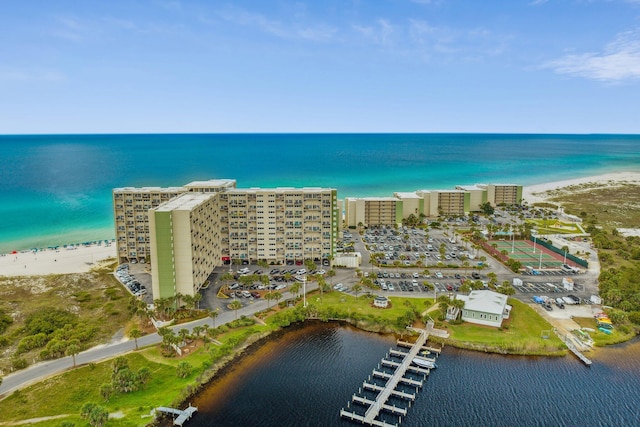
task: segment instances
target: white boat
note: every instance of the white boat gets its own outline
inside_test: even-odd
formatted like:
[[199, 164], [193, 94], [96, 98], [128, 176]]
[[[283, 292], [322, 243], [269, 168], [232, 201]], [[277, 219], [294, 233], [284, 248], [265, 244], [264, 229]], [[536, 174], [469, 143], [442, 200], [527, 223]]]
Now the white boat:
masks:
[[429, 369], [433, 369], [437, 368], [437, 366], [435, 362], [425, 359], [417, 357], [416, 357], [412, 359], [412, 363], [413, 363], [418, 366], [421, 367]]

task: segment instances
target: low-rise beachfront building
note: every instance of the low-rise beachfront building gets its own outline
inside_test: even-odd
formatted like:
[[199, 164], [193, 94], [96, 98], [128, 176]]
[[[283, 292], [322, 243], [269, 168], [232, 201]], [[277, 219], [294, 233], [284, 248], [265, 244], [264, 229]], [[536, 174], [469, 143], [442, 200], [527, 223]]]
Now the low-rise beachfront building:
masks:
[[460, 185], [455, 187], [457, 191], [460, 190], [465, 192], [469, 194], [469, 212], [477, 212], [481, 210], [481, 205], [487, 202], [487, 192], [486, 188], [481, 187], [477, 185]]
[[492, 206], [506, 206], [519, 205], [522, 203], [523, 193], [523, 186], [514, 184], [490, 184], [486, 185], [482, 184], [478, 184], [479, 187], [487, 189], [487, 201], [489, 201]]
[[501, 327], [503, 320], [509, 318], [512, 307], [507, 304], [507, 296], [490, 290], [475, 290], [466, 295], [457, 294], [456, 298], [465, 302], [462, 312], [461, 320], [471, 323], [496, 327]]
[[402, 218], [407, 218], [412, 214], [418, 217], [422, 214], [424, 214], [424, 199], [415, 192], [395, 192], [394, 197], [402, 202]]
[[470, 206], [470, 193], [460, 190], [420, 190], [415, 192], [424, 199], [424, 204], [425, 214], [429, 217], [436, 217], [442, 215], [464, 215], [469, 212]]
[[366, 227], [380, 225], [395, 226], [402, 223], [403, 213], [402, 201], [394, 197], [377, 197], [355, 198], [350, 197], [345, 199], [345, 224], [347, 227], [354, 228], [362, 225]]

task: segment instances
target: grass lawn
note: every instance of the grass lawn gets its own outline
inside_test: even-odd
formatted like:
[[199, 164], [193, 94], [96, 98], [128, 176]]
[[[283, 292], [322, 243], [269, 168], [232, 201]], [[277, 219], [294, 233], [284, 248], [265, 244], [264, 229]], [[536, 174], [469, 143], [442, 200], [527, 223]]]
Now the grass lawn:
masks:
[[433, 299], [425, 298], [414, 298], [390, 297], [390, 308], [382, 309], [373, 306], [372, 302], [373, 298], [367, 296], [363, 293], [357, 297], [337, 291], [325, 292], [321, 298], [319, 293], [310, 294], [307, 298], [308, 303], [316, 305], [319, 309], [328, 308], [333, 308], [342, 312], [357, 313], [363, 316], [385, 317], [392, 320], [402, 315], [408, 310], [410, 305], [414, 306], [421, 312], [425, 311], [427, 307], [432, 304]]
[[[46, 427], [58, 427], [62, 421], [68, 421], [80, 426], [89, 425], [79, 415], [82, 404], [89, 402], [94, 402], [106, 408], [110, 414], [117, 414], [118, 418], [109, 419], [108, 426], [127, 427], [145, 426], [153, 419], [149, 415], [152, 409], [159, 406], [171, 406], [172, 402], [203, 372], [205, 364], [211, 360], [211, 354], [202, 346], [197, 346], [192, 353], [179, 358], [166, 358], [161, 355], [159, 347], [153, 346], [126, 355], [130, 368], [134, 372], [144, 366], [150, 368], [151, 374], [149, 382], [140, 390], [129, 393], [115, 393], [107, 403], [100, 395], [100, 386], [111, 381], [111, 361], [80, 367], [15, 392], [0, 402], [0, 411], [3, 421], [13, 421], [53, 417], [60, 415], [67, 415], [63, 418], [46, 419], [31, 424]], [[217, 338], [223, 344], [230, 342], [241, 342], [250, 335], [267, 330], [265, 326], [256, 325], [232, 330]], [[185, 378], [177, 378], [176, 367], [181, 361], [187, 361], [193, 368], [192, 373]], [[221, 348], [212, 344], [211, 348]]]
[[[489, 351], [503, 353], [537, 355], [562, 355], [566, 353], [564, 344], [551, 332], [552, 326], [527, 305], [517, 300], [510, 299], [509, 303], [513, 308], [511, 312], [510, 319], [505, 321], [502, 329], [487, 326], [475, 325], [466, 322], [458, 325], [453, 325], [446, 323], [439, 325], [445, 328], [451, 333], [450, 340], [455, 341], [454, 345], [466, 348], [478, 348], [485, 347]], [[542, 331], [550, 331], [548, 339], [542, 339]]]

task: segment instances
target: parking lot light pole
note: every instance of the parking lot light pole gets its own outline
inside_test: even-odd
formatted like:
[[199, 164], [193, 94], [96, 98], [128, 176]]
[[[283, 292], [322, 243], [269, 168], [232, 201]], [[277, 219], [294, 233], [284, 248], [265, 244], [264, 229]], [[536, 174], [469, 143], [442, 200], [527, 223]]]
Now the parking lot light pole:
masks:
[[542, 250], [538, 251], [540, 252], [539, 265], [539, 270], [541, 269], [542, 265], [542, 255], [543, 251]]
[[307, 276], [305, 275], [302, 276], [303, 280], [303, 307], [307, 308], [305, 307], [307, 306], [306, 299], [306, 286]]

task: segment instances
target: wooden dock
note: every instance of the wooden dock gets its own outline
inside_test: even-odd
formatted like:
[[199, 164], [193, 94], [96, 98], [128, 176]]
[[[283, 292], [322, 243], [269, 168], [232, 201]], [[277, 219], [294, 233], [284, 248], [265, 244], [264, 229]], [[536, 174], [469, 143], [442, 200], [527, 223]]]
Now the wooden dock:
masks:
[[[409, 347], [409, 351], [405, 351], [390, 349], [388, 356], [402, 358], [401, 362], [386, 359], [382, 359], [380, 365], [394, 369], [393, 374], [375, 369], [371, 376], [387, 380], [384, 386], [363, 382], [363, 389], [378, 392], [375, 400], [368, 399], [357, 395], [352, 395], [352, 402], [368, 406], [364, 415], [360, 415], [342, 408], [339, 415], [344, 418], [372, 426], [387, 427], [393, 425], [377, 419], [382, 409], [402, 417], [407, 415], [407, 409], [387, 404], [388, 400], [392, 395], [410, 401], [415, 400], [416, 394], [403, 392], [395, 389], [400, 383], [415, 387], [416, 391], [421, 388], [431, 370], [411, 365], [412, 361], [422, 351], [426, 350], [431, 351], [425, 344], [433, 330], [433, 323], [430, 322], [424, 330], [413, 329], [420, 333], [415, 343], [410, 343], [398, 340], [398, 346]], [[405, 377], [407, 370], [424, 376], [422, 381]], [[434, 353], [439, 354], [439, 351]]]
[[590, 367], [592, 363], [592, 361], [579, 351], [575, 345], [571, 341], [571, 337], [568, 335], [563, 337], [554, 327], [554, 332], [565, 344], [570, 351], [580, 360], [587, 366]]
[[173, 421], [174, 425], [182, 426], [185, 422], [191, 418], [196, 411], [197, 413], [197, 407], [194, 407], [190, 405], [184, 410], [176, 409], [177, 408], [163, 407], [159, 407], [155, 410], [165, 413], [171, 414], [177, 416]]

